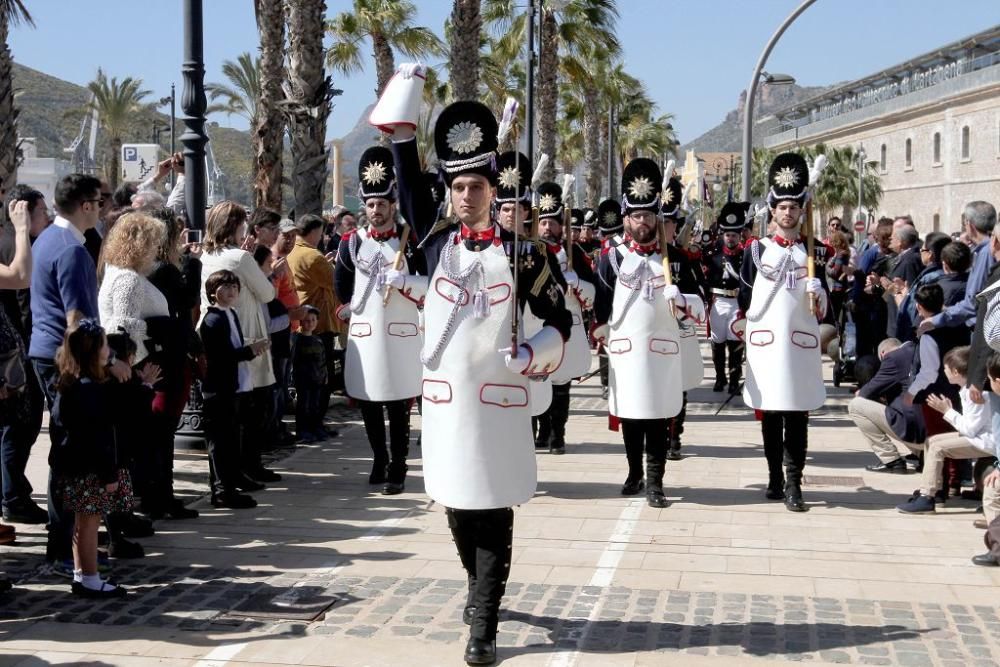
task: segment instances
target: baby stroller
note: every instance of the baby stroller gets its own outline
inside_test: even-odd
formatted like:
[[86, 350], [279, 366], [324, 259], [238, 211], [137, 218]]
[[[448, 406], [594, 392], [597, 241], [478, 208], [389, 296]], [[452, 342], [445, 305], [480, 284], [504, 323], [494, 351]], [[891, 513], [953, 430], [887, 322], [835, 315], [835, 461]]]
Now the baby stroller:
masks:
[[834, 362], [833, 373], [833, 385], [839, 388], [844, 381], [855, 381], [855, 363], [857, 359], [857, 328], [849, 308], [843, 308], [838, 322], [839, 344], [835, 348], [832, 342], [827, 352]]

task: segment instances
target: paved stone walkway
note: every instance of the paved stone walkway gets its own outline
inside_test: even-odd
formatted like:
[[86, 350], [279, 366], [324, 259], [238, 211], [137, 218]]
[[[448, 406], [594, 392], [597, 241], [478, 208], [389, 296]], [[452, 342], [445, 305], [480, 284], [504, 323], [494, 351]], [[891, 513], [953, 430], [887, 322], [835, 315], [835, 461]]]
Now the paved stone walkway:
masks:
[[[982, 550], [981, 534], [971, 528], [975, 503], [951, 500], [937, 516], [901, 516], [892, 508], [918, 484], [913, 476], [879, 475], [863, 471], [871, 456], [843, 412], [847, 393], [831, 389], [830, 403], [811, 419], [805, 514], [792, 514], [762, 498], [766, 477], [758, 426], [738, 398], [715, 417], [722, 397], [703, 388], [692, 392], [683, 459], [668, 466], [670, 508], [660, 510], [617, 494], [625, 471], [620, 435], [607, 430], [605, 407], [595, 380], [574, 388], [567, 456], [539, 455], [539, 494], [516, 511], [514, 562], [498, 639], [501, 662], [511, 665], [724, 665], [786, 663], [900, 665], [1000, 665], [1000, 624], [997, 588], [1000, 572], [970, 565], [969, 556]], [[195, 665], [199, 667], [252, 664], [355, 665], [462, 665], [464, 580], [440, 507], [423, 495], [419, 448], [414, 446], [406, 494], [383, 498], [365, 483], [371, 458], [355, 413], [338, 406], [329, 415], [343, 426], [340, 438], [275, 454], [284, 480], [257, 494], [259, 508], [234, 513], [210, 508], [204, 500], [192, 501], [203, 514], [197, 521], [159, 522], [143, 560], [114, 562], [114, 576], [134, 590], [126, 600], [95, 604], [69, 597], [67, 583], [41, 564], [45, 532], [19, 526], [19, 544], [2, 550], [2, 570], [18, 582], [15, 591], [0, 598], [0, 664]], [[177, 466], [182, 491], [194, 500], [206, 479], [204, 454], [184, 451]], [[43, 489], [45, 443], [34, 450], [29, 477]]]

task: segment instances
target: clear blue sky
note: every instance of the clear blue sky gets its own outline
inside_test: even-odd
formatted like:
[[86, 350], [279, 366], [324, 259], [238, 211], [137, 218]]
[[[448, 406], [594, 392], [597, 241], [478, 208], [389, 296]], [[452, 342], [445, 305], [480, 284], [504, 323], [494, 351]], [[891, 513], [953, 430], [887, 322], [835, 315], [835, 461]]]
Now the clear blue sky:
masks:
[[[800, 0], [618, 0], [621, 16], [618, 34], [624, 46], [627, 69], [645, 82], [660, 110], [673, 113], [681, 142], [689, 141], [721, 121], [726, 112], [734, 108], [740, 91], [746, 86], [756, 60], [771, 33]], [[793, 75], [802, 85], [824, 85], [865, 76], [1000, 22], [1000, 0], [819, 0], [792, 25], [772, 54], [766, 69]], [[29, 0], [27, 4], [36, 21], [37, 28], [18, 27], [11, 32], [10, 43], [15, 61], [80, 85], [92, 79], [100, 66], [111, 76], [137, 76], [158, 96], [168, 95], [172, 80], [181, 88], [182, 24], [181, 0]], [[204, 0], [206, 82], [219, 81], [221, 62], [258, 47], [251, 0]], [[351, 129], [374, 94], [374, 68], [347, 79], [336, 74], [335, 85], [344, 90], [329, 121], [329, 137], [339, 137]], [[452, 0], [417, 0], [420, 23], [442, 34]], [[330, 17], [350, 6], [349, 0], [326, 0]], [[235, 127], [245, 127], [240, 118], [220, 116], [212, 120]]]

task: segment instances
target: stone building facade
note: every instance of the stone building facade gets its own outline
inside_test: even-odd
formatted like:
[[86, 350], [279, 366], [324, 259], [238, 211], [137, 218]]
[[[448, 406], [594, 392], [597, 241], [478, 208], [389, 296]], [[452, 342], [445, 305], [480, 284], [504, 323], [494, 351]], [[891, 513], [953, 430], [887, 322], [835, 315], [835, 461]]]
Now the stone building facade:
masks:
[[754, 144], [777, 150], [822, 143], [832, 146], [864, 147], [868, 162], [874, 162], [881, 176], [884, 197], [873, 216], [911, 214], [921, 233], [938, 230], [950, 233], [960, 230], [962, 207], [971, 200], [986, 200], [1000, 208], [1000, 25], [866, 78], [836, 88], [756, 123]]

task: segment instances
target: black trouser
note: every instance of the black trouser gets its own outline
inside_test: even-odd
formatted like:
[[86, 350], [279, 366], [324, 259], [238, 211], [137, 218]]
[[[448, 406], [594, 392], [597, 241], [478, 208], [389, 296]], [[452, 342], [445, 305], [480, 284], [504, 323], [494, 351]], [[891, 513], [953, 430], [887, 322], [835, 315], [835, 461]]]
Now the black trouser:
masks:
[[647, 463], [661, 464], [665, 463], [667, 445], [668, 419], [628, 419], [622, 418], [620, 421], [629, 469], [628, 478], [637, 480], [643, 478], [643, 454], [645, 450]]
[[[410, 399], [382, 402], [358, 401], [369, 442], [376, 465], [388, 466], [387, 480], [391, 483], [401, 484], [405, 478], [410, 432]], [[389, 449], [387, 452], [385, 420], [383, 409], [388, 413], [389, 427]]]
[[258, 471], [262, 466], [261, 454], [265, 447], [265, 440], [267, 436], [266, 424], [268, 423], [273, 402], [271, 394], [272, 386], [252, 389], [252, 391], [238, 394], [238, 418], [240, 438], [239, 442], [240, 464], [244, 472]]
[[598, 355], [601, 385], [604, 389], [609, 387], [609, 365], [608, 354], [605, 348], [602, 345], [598, 350]]
[[[33, 489], [25, 474], [32, 446], [36, 441], [41, 429], [45, 398], [31, 364], [25, 364], [26, 382], [22, 395], [9, 398], [4, 423], [0, 425], [0, 480], [2, 484], [2, 507], [15, 511], [18, 507], [30, 503]], [[13, 405], [24, 405], [22, 409], [14, 410]]]
[[500, 604], [504, 594], [512, 558], [513, 512], [511, 508], [480, 510], [464, 510], [447, 508], [446, 513], [449, 525], [462, 564], [468, 575], [468, 592], [466, 605], [477, 608], [471, 626], [470, 637], [491, 642], [496, 638]]
[[47, 492], [48, 515], [49, 519], [46, 552], [47, 561], [72, 559], [72, 535], [74, 523], [74, 514], [63, 509], [62, 494], [58, 487], [59, 479], [51, 467], [53, 458], [52, 453], [64, 446], [66, 435], [61, 423], [51, 413], [56, 394], [55, 385], [58, 378], [58, 371], [52, 359], [31, 358], [31, 362], [50, 413], [48, 431], [50, 442], [50, 453], [49, 457], [50, 467]]
[[[764, 450], [769, 472], [769, 487], [780, 488], [783, 482], [790, 486], [800, 488], [806, 459], [808, 415], [808, 411], [763, 411], [761, 422]], [[785, 467], [785, 475], [781, 474], [783, 462]]]
[[684, 424], [686, 417], [687, 392], [682, 392], [682, 406], [680, 412], [674, 417], [668, 419], [668, 443], [675, 440], [679, 443], [680, 437], [684, 432]]
[[569, 415], [570, 389], [570, 382], [562, 384], [553, 384], [551, 402], [549, 408], [543, 413], [537, 417], [537, 430], [536, 441], [548, 441], [550, 436], [554, 446], [563, 446], [565, 442], [565, 430]]
[[213, 495], [217, 495], [225, 491], [234, 491], [234, 485], [240, 477], [241, 458], [240, 454], [238, 404], [241, 399], [236, 394], [224, 394], [204, 397], [202, 411], [205, 435], [208, 447], [209, 461], [210, 483]]
[[321, 395], [320, 400], [322, 411], [324, 415], [329, 405], [331, 395], [335, 389], [343, 389], [344, 385], [343, 374], [337, 372], [337, 358], [343, 356], [343, 350], [335, 350], [335, 344], [338, 334], [331, 331], [317, 334], [323, 344], [327, 368], [327, 382]]
[[310, 433], [319, 434], [323, 427], [323, 419], [325, 412], [322, 406], [323, 397], [328, 395], [326, 388], [322, 385], [299, 382], [296, 387], [296, 433], [300, 438]]
[[726, 341], [718, 343], [712, 342], [712, 357], [717, 381], [722, 382], [727, 379], [726, 370], [727, 366], [726, 359], [728, 349], [728, 381], [732, 384], [738, 384], [742, 375], [743, 351], [743, 343], [736, 341]]

